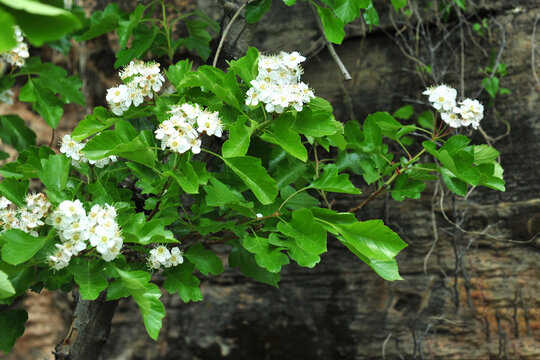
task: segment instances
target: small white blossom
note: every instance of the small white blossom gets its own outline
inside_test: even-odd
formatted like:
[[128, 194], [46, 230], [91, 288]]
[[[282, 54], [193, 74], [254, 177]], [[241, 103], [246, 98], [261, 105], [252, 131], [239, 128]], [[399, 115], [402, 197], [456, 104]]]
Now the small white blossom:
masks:
[[24, 66], [26, 60], [29, 56], [29, 52], [28, 45], [24, 42], [24, 38], [21, 30], [18, 26], [14, 26], [15, 38], [17, 42], [16, 46], [12, 49], [6, 52], [0, 54], [0, 58], [4, 60], [10, 64], [14, 66], [20, 67]]
[[168, 248], [163, 245], [160, 245], [155, 248], [151, 250], [148, 259], [148, 266], [152, 269], [158, 269], [162, 266], [168, 268], [172, 266], [176, 266], [183, 263], [183, 252], [177, 247], [175, 247], [169, 251]]
[[314, 96], [313, 91], [304, 83], [299, 81], [303, 70], [299, 64], [306, 59], [297, 52], [288, 53], [282, 52], [278, 55], [272, 56], [261, 55], [259, 58], [258, 69], [258, 77], [250, 82], [252, 86], [246, 94], [245, 104], [249, 106], [257, 106], [261, 101], [265, 106], [266, 112], [271, 112], [282, 113], [286, 108], [293, 107], [298, 111], [302, 111], [304, 103], [308, 103]]
[[449, 112], [447, 111], [452, 111], [456, 104], [457, 91], [449, 86], [443, 84], [436, 87], [431, 87], [426, 90], [422, 93], [429, 96], [429, 100], [434, 108], [440, 111]]

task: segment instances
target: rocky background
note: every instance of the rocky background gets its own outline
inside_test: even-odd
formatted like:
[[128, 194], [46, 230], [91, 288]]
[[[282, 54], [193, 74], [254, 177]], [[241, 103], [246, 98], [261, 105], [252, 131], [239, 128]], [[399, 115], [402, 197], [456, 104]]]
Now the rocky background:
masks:
[[[305, 269], [292, 265], [285, 267], [279, 289], [252, 282], [233, 269], [217, 277], [201, 277], [204, 302], [185, 304], [177, 297], [163, 296], [168, 311], [160, 338], [155, 343], [147, 336], [134, 302], [122, 301], [113, 320], [113, 329], [102, 359], [296, 359], [540, 359], [540, 197], [540, 114], [540, 29], [540, 3], [536, 0], [495, 0], [467, 1], [467, 11], [443, 24], [437, 14], [426, 9], [427, 1], [410, 1], [415, 8], [409, 17], [395, 15], [387, 0], [374, 2], [381, 16], [381, 26], [371, 30], [358, 20], [348, 27], [348, 38], [336, 50], [354, 80], [345, 82], [324, 45], [313, 14], [304, 2], [289, 9], [276, 0], [257, 28], [254, 45], [266, 53], [297, 50], [308, 56], [304, 78], [319, 96], [330, 99], [340, 121], [363, 120], [369, 112], [394, 110], [411, 103], [418, 114], [428, 108], [421, 93], [428, 84], [446, 82], [468, 97], [478, 97], [487, 106], [489, 98], [485, 91], [479, 92], [484, 74], [478, 71], [488, 65], [490, 57], [507, 65], [508, 75], [500, 83], [513, 93], [498, 96], [481, 123], [483, 131], [472, 134], [475, 144], [490, 142], [500, 151], [507, 184], [506, 193], [476, 188], [466, 199], [454, 198], [435, 183], [428, 187], [420, 200], [398, 202], [382, 195], [359, 212], [360, 219], [381, 218], [410, 245], [397, 257], [404, 281], [385, 282], [336, 241], [329, 241], [329, 251], [315, 269]], [[53, 358], [50, 351], [65, 334], [73, 312], [64, 294], [28, 294], [24, 301], [31, 314], [26, 333], [6, 360]], [[74, 51], [66, 62], [85, 79], [88, 104], [101, 104], [105, 89], [111, 86], [114, 37], [102, 37]], [[43, 144], [49, 142], [51, 134], [31, 112], [18, 105], [1, 109], [2, 113], [18, 111], [38, 133]], [[67, 112], [56, 139], [83, 117], [84, 111], [75, 108]], [[336, 197], [335, 208], [345, 210], [360, 203], [373, 189], [365, 188], [361, 198]], [[219, 20], [223, 10], [212, 0], [200, 0], [198, 6]], [[486, 18], [490, 28], [483, 37], [471, 30], [472, 24]], [[432, 75], [419, 70], [423, 65], [432, 66]], [[216, 249], [226, 261], [227, 246]], [[89, 8], [103, 6], [98, 1], [87, 4]]]

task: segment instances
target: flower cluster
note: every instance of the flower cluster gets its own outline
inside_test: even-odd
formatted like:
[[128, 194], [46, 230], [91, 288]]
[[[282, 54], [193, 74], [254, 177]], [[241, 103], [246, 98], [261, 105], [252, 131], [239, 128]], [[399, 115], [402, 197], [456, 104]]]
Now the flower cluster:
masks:
[[15, 36], [17, 43], [15, 47], [7, 52], [1, 54], [1, 58], [8, 62], [11, 65], [20, 67], [24, 66], [26, 60], [29, 56], [29, 52], [28, 45], [24, 42], [24, 38], [21, 30], [18, 26], [14, 26]]
[[72, 256], [76, 256], [82, 251], [87, 249], [88, 243], [100, 253], [103, 259], [108, 262], [113, 260], [119, 254], [123, 244], [123, 240], [121, 235], [121, 231], [116, 221], [116, 209], [112, 206], [105, 204], [105, 206], [98, 205], [94, 205], [88, 214], [79, 200], [72, 201], [66, 200], [59, 204], [58, 208], [46, 219], [47, 224], [54, 226], [58, 231], [60, 239], [62, 243], [56, 245], [57, 250], [49, 259], [53, 267], [57, 270], [61, 269], [67, 266]]
[[246, 94], [246, 105], [256, 106], [261, 102], [265, 104], [266, 111], [271, 112], [281, 113], [290, 106], [294, 107], [297, 111], [301, 111], [304, 103], [308, 103], [314, 96], [313, 91], [304, 83], [299, 80], [303, 71], [300, 64], [306, 59], [297, 52], [288, 53], [282, 52], [279, 55], [271, 56], [260, 55], [258, 66], [258, 75], [256, 79], [251, 81], [252, 86]]
[[218, 112], [211, 112], [202, 108], [197, 104], [193, 104], [183, 103], [185, 104], [172, 106], [169, 112], [173, 115], [158, 126], [155, 132], [157, 139], [161, 140], [161, 145], [162, 149], [170, 148], [170, 150], [181, 154], [191, 149], [194, 154], [198, 154], [201, 150], [201, 136], [204, 132], [208, 135], [222, 136], [222, 125]]
[[129, 109], [132, 104], [137, 107], [143, 102], [145, 96], [152, 98], [154, 92], [159, 91], [165, 79], [160, 72], [159, 63], [152, 62], [146, 63], [142, 61], [133, 61], [121, 70], [119, 74], [124, 84], [108, 89], [106, 99], [112, 112], [119, 116]]
[[25, 199], [26, 205], [21, 208], [11, 206], [12, 204], [9, 200], [4, 197], [0, 197], [0, 230], [17, 229], [21, 230], [33, 236], [39, 236], [37, 229], [44, 224], [43, 219], [48, 215], [51, 205], [47, 200], [44, 194], [39, 193], [37, 194], [28, 194]]
[[422, 93], [429, 96], [429, 100], [432, 104], [432, 106], [440, 112], [442, 120], [452, 127], [454, 128], [471, 125], [474, 129], [478, 128], [480, 120], [482, 120], [484, 108], [482, 104], [477, 100], [470, 99], [468, 98], [458, 103], [456, 102], [457, 92], [455, 89], [443, 84], [436, 87], [430, 87]]
[[177, 247], [172, 248], [170, 251], [164, 246], [160, 245], [150, 251], [150, 255], [148, 259], [148, 264], [151, 269], [158, 269], [162, 266], [168, 268], [172, 266], [176, 266], [183, 263], [182, 251]]
[[116, 162], [117, 160], [116, 156], [112, 155], [108, 157], [102, 159], [96, 160], [90, 160], [80, 151], [84, 148], [85, 144], [77, 141], [71, 138], [71, 136], [66, 134], [62, 138], [60, 142], [60, 152], [65, 154], [68, 157], [72, 159], [72, 164], [78, 168], [83, 163], [88, 163], [97, 167], [102, 168], [106, 166], [112, 162]]

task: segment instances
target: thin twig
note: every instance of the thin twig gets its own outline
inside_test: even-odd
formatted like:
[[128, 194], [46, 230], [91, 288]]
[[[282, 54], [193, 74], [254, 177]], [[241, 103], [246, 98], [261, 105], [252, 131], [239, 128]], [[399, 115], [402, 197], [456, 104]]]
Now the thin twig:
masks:
[[345, 80], [352, 80], [351, 76], [344, 65], [334, 49], [333, 45], [326, 37], [324, 32], [324, 28], [317, 13], [315, 11], [313, 6], [311, 4], [311, 8], [315, 18], [318, 26], [321, 32], [327, 47], [331, 56], [338, 66]]
[[[502, 56], [506, 43], [506, 32], [503, 26], [493, 17], [491, 17], [491, 20], [500, 28], [501, 32], [501, 45], [499, 49], [499, 51], [497, 55], [496, 60], [493, 66], [492, 71], [488, 79], [491, 80], [495, 75], [497, 71], [498, 67], [501, 62], [502, 58]], [[485, 87], [485, 85], [482, 85], [473, 98], [477, 98]]]
[[383, 186], [374, 192], [363, 202], [359, 205], [355, 207], [348, 210], [348, 212], [353, 213], [363, 208], [363, 207], [374, 199], [382, 192], [386, 189], [388, 185], [384, 184]]
[[537, 15], [534, 22], [532, 34], [531, 39], [531, 67], [534, 78], [536, 82], [538, 91], [540, 91], [540, 80], [537, 74], [536, 75], [535, 60], [535, 46], [536, 32], [537, 22], [539, 21], [540, 17], [539, 15]]
[[229, 22], [223, 32], [214, 58], [212, 66], [216, 67], [217, 61], [226, 37], [233, 23], [236, 19], [242, 10], [246, 7], [247, 3], [246, 1], [239, 9], [238, 9]]

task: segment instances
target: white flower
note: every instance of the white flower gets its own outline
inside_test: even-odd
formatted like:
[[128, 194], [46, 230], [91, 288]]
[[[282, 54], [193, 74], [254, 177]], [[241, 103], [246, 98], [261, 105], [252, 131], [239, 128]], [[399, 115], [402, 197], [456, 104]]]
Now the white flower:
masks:
[[183, 263], [183, 252], [177, 247], [173, 247], [170, 252], [171, 254], [169, 260], [171, 264], [171, 266], [176, 266]]
[[73, 201], [66, 200], [59, 204], [59, 209], [65, 216], [73, 219], [76, 218], [82, 218], [86, 216], [86, 212], [83, 207], [81, 202], [77, 199]]
[[246, 94], [245, 104], [249, 106], [257, 106], [261, 101], [265, 106], [266, 112], [272, 112], [281, 113], [291, 106], [301, 112], [304, 103], [308, 103], [314, 96], [313, 91], [304, 83], [300, 82], [300, 77], [303, 71], [299, 64], [304, 61], [305, 57], [301, 56], [298, 52], [288, 53], [283, 52], [276, 56], [260, 56], [258, 66], [259, 73], [256, 79], [249, 82], [252, 86]]
[[164, 264], [169, 260], [171, 255], [169, 251], [165, 246], [161, 245], [150, 251], [151, 257], [156, 260], [163, 264]]
[[0, 196], [0, 209], [5, 209], [10, 205], [13, 203], [6, 198], [2, 196], [1, 198]]
[[8, 89], [0, 93], [0, 104], [12, 105], [13, 103], [13, 96], [14, 94], [12, 90], [10, 89]]
[[0, 57], [6, 61], [11, 65], [20, 67], [24, 66], [26, 58], [28, 58], [29, 54], [28, 45], [24, 42], [24, 38], [21, 30], [18, 26], [14, 26], [15, 37], [17, 42], [16, 46], [12, 49], [4, 53], [0, 54]]
[[483, 114], [484, 108], [482, 104], [477, 100], [467, 98], [461, 102], [459, 107], [453, 108], [455, 113], [460, 114], [462, 121], [462, 125], [465, 126], [472, 125], [474, 129], [477, 129], [479, 125], [479, 121], [483, 119]]
[[422, 93], [429, 96], [429, 100], [434, 108], [440, 111], [452, 111], [456, 104], [457, 91], [449, 86], [443, 84], [436, 87], [431, 87], [426, 90]]
[[450, 126], [454, 128], [459, 128], [462, 124], [458, 114], [454, 112], [442, 112], [441, 115], [442, 120]]

